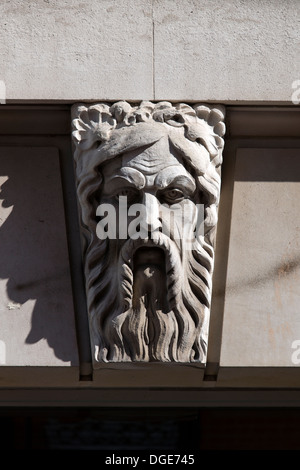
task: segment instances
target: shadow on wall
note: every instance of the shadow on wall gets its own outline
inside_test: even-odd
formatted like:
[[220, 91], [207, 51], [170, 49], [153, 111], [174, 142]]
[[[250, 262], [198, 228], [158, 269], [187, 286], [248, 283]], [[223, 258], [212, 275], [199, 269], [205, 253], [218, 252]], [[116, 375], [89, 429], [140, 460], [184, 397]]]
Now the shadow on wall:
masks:
[[[28, 155], [24, 155], [23, 149], [0, 149], [1, 174], [0, 178], [2, 207], [0, 203], [0, 283], [8, 282], [6, 287], [8, 299], [0, 299], [2, 314], [4, 310], [4, 329], [13, 328], [15, 341], [20, 341], [20, 334], [24, 339], [23, 344], [34, 344], [45, 338], [57, 357], [62, 361], [77, 362], [77, 352], [75, 336], [74, 318], [62, 197], [58, 154], [56, 149], [24, 149]], [[21, 344], [14, 344], [16, 348], [24, 346]]]

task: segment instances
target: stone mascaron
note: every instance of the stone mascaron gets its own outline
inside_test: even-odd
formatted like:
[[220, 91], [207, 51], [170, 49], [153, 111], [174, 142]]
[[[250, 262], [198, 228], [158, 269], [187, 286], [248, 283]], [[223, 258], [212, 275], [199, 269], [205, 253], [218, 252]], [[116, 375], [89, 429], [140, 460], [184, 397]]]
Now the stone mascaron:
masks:
[[220, 169], [222, 161], [224, 126], [224, 110], [221, 106], [142, 102], [138, 106], [122, 101], [112, 104], [103, 103], [74, 105], [72, 109], [74, 152], [83, 244], [83, 253], [91, 337], [95, 362], [153, 361], [168, 362], [206, 362], [206, 357], [212, 275], [214, 258], [214, 242], [220, 191]]

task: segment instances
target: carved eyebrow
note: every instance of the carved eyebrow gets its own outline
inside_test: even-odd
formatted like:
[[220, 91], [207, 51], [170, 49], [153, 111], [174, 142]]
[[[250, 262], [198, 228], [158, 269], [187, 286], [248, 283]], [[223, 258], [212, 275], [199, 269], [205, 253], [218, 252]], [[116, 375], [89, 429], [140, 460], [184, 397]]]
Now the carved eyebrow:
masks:
[[176, 178], [167, 186], [167, 188], [176, 186], [176, 188], [180, 187], [184, 192], [187, 192], [191, 194], [196, 190], [196, 186], [194, 182], [192, 180], [185, 176], [180, 176]]
[[193, 193], [196, 189], [196, 185], [193, 179], [187, 175], [179, 175], [172, 178], [172, 175], [169, 175], [169, 177], [163, 178], [157, 178], [156, 182], [159, 187], [160, 185], [160, 189], [164, 189], [172, 187], [177, 187], [179, 186], [182, 190], [186, 192]]
[[145, 186], [146, 182], [144, 175], [139, 171], [133, 168], [123, 167], [110, 177], [105, 178], [104, 186], [112, 185], [114, 188], [120, 186], [124, 185], [124, 181], [128, 182], [131, 185], [138, 189], [142, 189]]

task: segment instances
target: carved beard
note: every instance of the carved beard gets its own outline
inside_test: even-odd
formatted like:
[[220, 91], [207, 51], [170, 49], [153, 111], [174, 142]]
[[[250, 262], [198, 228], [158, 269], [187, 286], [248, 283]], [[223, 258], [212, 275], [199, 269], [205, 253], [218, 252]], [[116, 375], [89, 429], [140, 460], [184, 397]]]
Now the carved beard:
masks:
[[152, 234], [152, 239], [128, 239], [121, 248], [115, 241], [96, 241], [87, 252], [86, 263], [87, 287], [92, 340], [95, 348], [95, 361], [113, 362], [136, 361], [152, 361], [203, 362], [206, 356], [208, 309], [210, 301], [211, 283], [211, 274], [213, 263], [213, 248], [204, 241], [195, 243], [192, 250], [186, 250], [181, 246], [181, 240], [174, 241], [160, 232]]

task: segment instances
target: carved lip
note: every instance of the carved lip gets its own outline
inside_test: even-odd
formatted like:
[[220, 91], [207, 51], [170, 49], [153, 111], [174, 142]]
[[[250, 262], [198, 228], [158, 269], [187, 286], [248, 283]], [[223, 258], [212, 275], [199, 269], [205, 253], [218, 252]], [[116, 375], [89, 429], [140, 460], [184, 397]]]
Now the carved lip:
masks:
[[133, 258], [133, 265], [135, 269], [141, 266], [157, 266], [165, 269], [165, 254], [163, 249], [159, 247], [151, 247], [139, 247], [135, 252]]
[[[145, 239], [141, 238], [135, 239], [128, 239], [123, 246], [121, 250], [120, 259], [120, 263], [127, 263], [131, 269], [134, 269], [134, 263], [135, 253], [139, 250], [143, 248], [149, 250], [160, 249], [162, 253], [160, 256], [159, 266], [162, 266], [161, 262], [167, 274], [174, 266], [181, 262], [179, 252], [177, 247], [175, 243], [167, 236], [162, 233], [157, 233], [155, 237], [150, 237]], [[135, 265], [137, 262], [135, 260]]]

